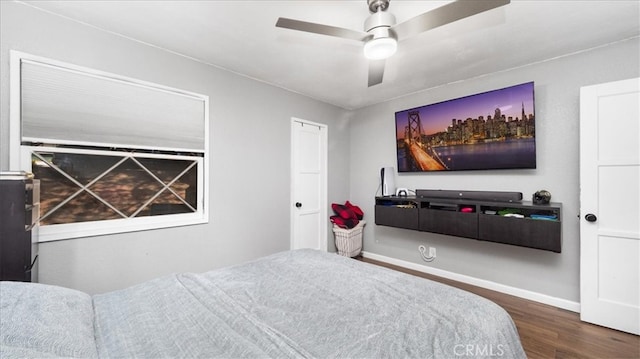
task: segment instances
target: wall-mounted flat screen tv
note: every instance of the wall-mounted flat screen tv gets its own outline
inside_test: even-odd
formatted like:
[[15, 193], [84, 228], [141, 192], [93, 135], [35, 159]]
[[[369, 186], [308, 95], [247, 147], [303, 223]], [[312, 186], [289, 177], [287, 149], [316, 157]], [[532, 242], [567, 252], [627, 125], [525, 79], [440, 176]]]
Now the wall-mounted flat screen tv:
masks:
[[534, 82], [529, 82], [504, 88], [397, 112], [395, 113], [398, 172], [458, 171], [467, 170], [512, 169], [536, 169], [534, 93]]

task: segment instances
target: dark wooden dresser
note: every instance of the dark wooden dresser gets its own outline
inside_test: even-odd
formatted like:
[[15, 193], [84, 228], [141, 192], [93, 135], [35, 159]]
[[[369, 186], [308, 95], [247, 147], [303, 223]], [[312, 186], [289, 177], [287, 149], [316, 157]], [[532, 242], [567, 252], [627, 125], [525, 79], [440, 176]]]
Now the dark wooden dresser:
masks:
[[24, 172], [12, 172], [0, 172], [0, 280], [7, 281], [23, 281], [28, 282], [36, 279], [32, 273], [37, 257], [33, 231], [38, 222], [39, 212], [39, 181], [34, 179], [32, 174]]

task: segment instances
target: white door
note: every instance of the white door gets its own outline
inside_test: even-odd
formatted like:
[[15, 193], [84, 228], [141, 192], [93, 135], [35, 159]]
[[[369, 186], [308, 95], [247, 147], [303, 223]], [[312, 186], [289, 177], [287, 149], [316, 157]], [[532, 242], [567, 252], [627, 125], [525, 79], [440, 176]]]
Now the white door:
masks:
[[327, 209], [327, 126], [294, 118], [291, 125], [292, 141], [292, 150], [291, 167], [292, 172], [291, 187], [291, 249], [310, 248], [327, 251], [327, 228], [328, 224]]
[[581, 88], [580, 102], [580, 186], [581, 296], [581, 320], [636, 334], [640, 333], [640, 131], [640, 78]]

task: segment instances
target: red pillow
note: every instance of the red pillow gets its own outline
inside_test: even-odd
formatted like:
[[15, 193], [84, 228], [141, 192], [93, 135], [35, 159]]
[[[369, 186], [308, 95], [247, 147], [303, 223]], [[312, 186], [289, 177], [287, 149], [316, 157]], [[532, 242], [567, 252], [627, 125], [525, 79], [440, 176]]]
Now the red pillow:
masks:
[[364, 213], [363, 212], [358, 206], [352, 204], [348, 201], [346, 201], [345, 206], [350, 209], [355, 213], [357, 218], [362, 221]]
[[335, 213], [344, 219], [358, 219], [356, 213], [351, 209], [344, 205], [333, 203], [331, 206]]
[[345, 219], [337, 215], [330, 217], [331, 222], [338, 226], [339, 227], [347, 229], [351, 229], [355, 227], [359, 222], [356, 218]]

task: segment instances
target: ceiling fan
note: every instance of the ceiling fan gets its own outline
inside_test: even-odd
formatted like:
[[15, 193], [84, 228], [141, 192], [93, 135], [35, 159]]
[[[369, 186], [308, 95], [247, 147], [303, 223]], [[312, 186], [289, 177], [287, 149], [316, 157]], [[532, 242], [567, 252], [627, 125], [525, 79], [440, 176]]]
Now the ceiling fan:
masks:
[[319, 34], [343, 38], [358, 41], [364, 43], [364, 56], [371, 60], [369, 64], [368, 84], [369, 88], [382, 82], [385, 64], [385, 60], [394, 54], [397, 48], [397, 42], [425, 31], [486, 11], [509, 4], [511, 0], [458, 0], [422, 14], [396, 25], [395, 16], [387, 11], [390, 0], [367, 0], [370, 13], [364, 24], [364, 32], [350, 29], [315, 23], [280, 17], [276, 23], [277, 27]]

